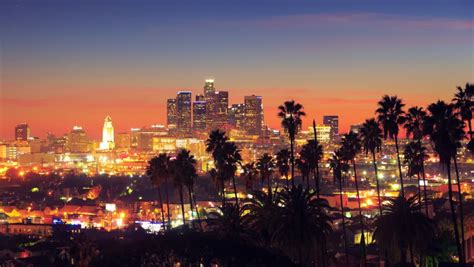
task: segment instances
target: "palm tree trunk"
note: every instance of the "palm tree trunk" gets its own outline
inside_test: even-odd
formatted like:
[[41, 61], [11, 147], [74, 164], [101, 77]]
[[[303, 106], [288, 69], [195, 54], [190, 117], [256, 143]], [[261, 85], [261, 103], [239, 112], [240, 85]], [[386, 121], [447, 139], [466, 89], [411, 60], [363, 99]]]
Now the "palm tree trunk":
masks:
[[463, 259], [463, 255], [461, 245], [459, 242], [460, 239], [459, 234], [459, 230], [458, 228], [456, 215], [455, 211], [453, 198], [452, 183], [450, 163], [446, 164], [447, 168], [448, 180], [448, 194], [450, 206], [451, 213], [451, 217], [454, 230], [457, 252], [459, 259]]
[[226, 204], [225, 188], [225, 184], [223, 175], [221, 174], [219, 174], [220, 179], [221, 183], [222, 197], [222, 207], [224, 208]]
[[[466, 251], [465, 235], [464, 228], [464, 218], [463, 205], [463, 201], [461, 189], [461, 184], [457, 162], [456, 155], [454, 155], [453, 159], [455, 168], [457, 184], [458, 192], [459, 204], [460, 224], [461, 232], [461, 242], [463, 254], [464, 255]], [[461, 263], [465, 263], [465, 258], [463, 257], [460, 261]]]
[[163, 207], [163, 203], [161, 190], [161, 186], [159, 186], [158, 189], [158, 194], [160, 203], [161, 215], [161, 221], [162, 225], [165, 225], [165, 220]]
[[291, 178], [292, 186], [293, 187], [295, 187], [294, 176], [295, 159], [294, 158], [294, 137], [292, 136], [290, 136], [290, 152], [291, 170], [291, 174], [292, 180]]
[[191, 226], [194, 230], [194, 225], [192, 211], [193, 213], [194, 207], [192, 197], [191, 188], [188, 188], [188, 194], [190, 206], [191, 216], [191, 220], [190, 218], [191, 224]]
[[[424, 163], [424, 159], [422, 159], [421, 164], [422, 176], [423, 182], [424, 200], [426, 216], [429, 217], [428, 203], [427, 190], [426, 176]], [[422, 147], [421, 138], [420, 139], [419, 137], [418, 142], [420, 146], [421, 147]]]
[[267, 183], [268, 193], [271, 194], [272, 192], [271, 179], [271, 175], [267, 177]]
[[342, 193], [343, 195], [342, 184], [342, 177], [339, 177], [339, 183], [340, 201], [340, 205], [342, 218], [343, 234], [344, 242], [345, 258], [346, 262], [346, 266], [349, 266], [349, 259], [348, 246], [346, 232], [346, 228], [344, 210], [343, 200]]
[[372, 150], [373, 161], [373, 165], [375, 174], [376, 185], [378, 201], [379, 214], [382, 215], [382, 205], [380, 193], [380, 187], [378, 177], [378, 171], [376, 159], [375, 150]]
[[472, 124], [471, 120], [468, 120], [468, 124], [469, 132], [470, 140], [474, 139], [473, 138]]
[[170, 214], [169, 199], [168, 179], [168, 178], [169, 177], [165, 176], [165, 188], [166, 200], [167, 214], [168, 226], [167, 224], [168, 229], [171, 228], [171, 218]]
[[[317, 156], [316, 165], [316, 171], [315, 175], [316, 191], [317, 197], [319, 200], [320, 196], [320, 189], [319, 185], [320, 181], [319, 172], [319, 161]], [[317, 137], [316, 124], [314, 118], [313, 121], [313, 131], [315, 143], [315, 150], [317, 153], [318, 149]]]
[[203, 229], [201, 220], [199, 212], [197, 205], [196, 197], [194, 192], [194, 188], [191, 188], [192, 192], [192, 200], [194, 201], [194, 205], [196, 212], [199, 223], [199, 226], [202, 233], [203, 231]]
[[421, 183], [420, 173], [417, 173], [418, 190], [418, 198], [420, 213], [422, 212], [422, 203], [421, 190], [421, 186], [420, 181]]
[[185, 221], [185, 212], [184, 203], [183, 194], [183, 190], [182, 186], [180, 186], [179, 191], [181, 205], [182, 215], [183, 224], [184, 226], [186, 222]]
[[316, 189], [316, 193], [318, 200], [320, 197], [320, 183], [319, 170], [318, 161], [316, 164], [316, 167], [314, 171], [314, 176]]
[[289, 188], [289, 178], [288, 173], [285, 175], [287, 188]]
[[395, 143], [396, 147], [397, 161], [398, 165], [399, 173], [400, 182], [401, 196], [404, 197], [404, 190], [403, 177], [401, 165], [399, 149], [398, 142], [398, 135], [395, 135]]
[[236, 185], [235, 174], [233, 174], [232, 177], [233, 183], [234, 193], [236, 205], [240, 204], [238, 202], [238, 198]]
[[363, 219], [362, 214], [360, 197], [358, 183], [357, 175], [356, 164], [354, 159], [352, 159], [353, 168], [354, 172], [355, 183], [356, 189], [357, 198], [359, 214], [360, 219], [361, 235], [361, 242], [363, 255], [363, 259], [364, 265], [362, 266], [367, 266], [366, 251], [365, 236], [364, 232]]

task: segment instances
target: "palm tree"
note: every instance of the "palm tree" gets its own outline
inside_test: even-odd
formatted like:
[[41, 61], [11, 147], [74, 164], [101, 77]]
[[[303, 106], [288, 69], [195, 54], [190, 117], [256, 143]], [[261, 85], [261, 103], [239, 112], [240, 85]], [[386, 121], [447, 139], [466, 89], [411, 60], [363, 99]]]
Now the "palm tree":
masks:
[[243, 206], [241, 206], [236, 203], [228, 203], [222, 207], [218, 207], [218, 211], [212, 212], [208, 214], [208, 221], [209, 227], [215, 231], [221, 236], [233, 240], [237, 240], [246, 237], [247, 228], [244, 222], [243, 218], [246, 211]]
[[[315, 182], [316, 194], [319, 199], [320, 195], [320, 190], [319, 167], [319, 162], [323, 156], [323, 150], [321, 146], [318, 141], [312, 140], [308, 140], [306, 144], [302, 148], [300, 153], [300, 157], [306, 162], [308, 168], [309, 173], [313, 173], [314, 178]], [[307, 178], [309, 184], [309, 174]]]
[[323, 148], [319, 143], [317, 137], [316, 124], [314, 118], [313, 121], [313, 125], [314, 143], [313, 141], [315, 160], [315, 166], [316, 168], [314, 169], [315, 175], [314, 175], [316, 186], [317, 197], [319, 198], [320, 196], [320, 180], [319, 167], [319, 163], [323, 156]]
[[276, 155], [276, 165], [278, 168], [280, 175], [285, 177], [287, 187], [289, 187], [289, 183], [288, 174], [290, 167], [290, 162], [289, 164], [290, 158], [290, 153], [288, 149], [281, 149]]
[[255, 178], [258, 173], [257, 169], [256, 169], [254, 161], [241, 166], [243, 171], [241, 174], [241, 177], [243, 177], [245, 181], [247, 191], [252, 191], [253, 189], [253, 183]]
[[224, 146], [228, 139], [225, 135], [225, 132], [217, 130], [213, 130], [206, 141], [206, 152], [211, 153], [212, 157], [214, 161], [215, 168], [211, 173], [221, 182], [222, 206], [224, 207], [226, 202], [225, 193], [225, 182], [224, 171], [226, 163], [224, 159]]
[[374, 235], [377, 243], [380, 247], [386, 251], [394, 251], [398, 250], [400, 263], [406, 264], [407, 260], [407, 250], [413, 251], [414, 247], [421, 251], [426, 249], [434, 237], [434, 224], [426, 215], [420, 212], [420, 203], [416, 201], [416, 196], [407, 199], [401, 195], [396, 198], [389, 200], [389, 203], [384, 205], [383, 214], [376, 219]]
[[[423, 171], [423, 161], [427, 159], [428, 157], [426, 148], [422, 146], [420, 142], [411, 141], [405, 146], [404, 153], [404, 163], [408, 165], [408, 170], [407, 175], [410, 177], [417, 176], [418, 182], [418, 200], [420, 208], [422, 207], [421, 192], [421, 180], [420, 175]], [[426, 216], [428, 216], [428, 206], [426, 202], [426, 184], [424, 184], [425, 192], [424, 196], [425, 200], [425, 206]]]
[[351, 131], [347, 134], [344, 134], [342, 138], [341, 150], [343, 158], [347, 161], [352, 163], [354, 173], [354, 177], [355, 183], [359, 214], [361, 231], [361, 240], [362, 250], [363, 254], [364, 266], [367, 266], [366, 253], [366, 248], [365, 239], [363, 218], [361, 206], [360, 195], [358, 183], [357, 172], [355, 160], [356, 156], [361, 150], [361, 142], [357, 134]]
[[185, 213], [183, 191], [183, 187], [187, 185], [190, 193], [190, 206], [192, 211], [192, 188], [194, 184], [194, 180], [197, 176], [195, 166], [196, 161], [192, 155], [190, 155], [190, 151], [186, 150], [182, 150], [177, 154], [176, 158], [171, 161], [171, 165], [173, 169], [172, 174], [173, 172], [174, 184], [178, 188], [180, 199], [183, 223], [185, 226]]
[[348, 171], [349, 167], [343, 160], [343, 155], [341, 150], [336, 150], [329, 161], [330, 167], [332, 169], [334, 178], [334, 182], [338, 181], [339, 188], [340, 204], [340, 208], [342, 220], [343, 234], [346, 264], [348, 267], [349, 263], [348, 243], [347, 241], [346, 226], [344, 210], [343, 195], [343, 188], [342, 183], [343, 185], [342, 178], [343, 180], [342, 174]]
[[291, 257], [300, 263], [304, 262], [306, 258], [314, 255], [313, 249], [319, 247], [315, 252], [320, 252], [318, 259], [321, 263], [317, 266], [324, 265], [324, 261], [327, 257], [326, 252], [326, 238], [332, 230], [331, 221], [328, 211], [330, 207], [325, 199], [317, 199], [314, 192], [312, 192], [308, 189], [304, 189], [302, 185], [296, 187], [286, 188], [278, 194], [277, 204], [279, 208], [277, 213], [275, 213], [275, 225], [277, 226], [274, 232], [274, 240], [277, 246], [288, 252]]
[[[423, 136], [425, 135], [424, 130], [424, 123], [426, 119], [426, 111], [421, 107], [414, 106], [408, 109], [405, 117], [406, 119], [404, 126], [406, 130], [407, 139], [408, 138], [412, 137], [412, 140], [417, 142], [418, 144], [415, 148], [423, 148], [422, 143]], [[423, 180], [423, 187], [425, 203], [426, 213], [428, 217], [428, 203], [426, 183], [426, 179], [424, 163], [426, 157], [421, 157], [421, 162], [416, 162], [420, 167]], [[419, 173], [416, 174], [419, 175]]]
[[160, 203], [162, 222], [166, 229], [170, 225], [169, 208], [169, 203], [167, 200], [168, 219], [168, 223], [165, 223], [162, 194], [161, 191], [161, 187], [163, 182], [163, 178], [169, 176], [168, 167], [168, 163], [163, 159], [170, 159], [164, 154], [157, 157], [154, 157], [148, 161], [148, 163], [146, 171], [146, 175], [149, 176], [153, 184], [157, 187], [158, 191], [158, 195]]
[[362, 126], [360, 130], [360, 138], [362, 142], [362, 145], [366, 153], [366, 155], [370, 152], [372, 155], [373, 165], [375, 176], [377, 193], [379, 210], [379, 214], [382, 214], [382, 203], [380, 193], [380, 189], [378, 177], [378, 170], [377, 165], [376, 152], [380, 152], [382, 143], [382, 131], [379, 126], [378, 122], [373, 118], [365, 121]]
[[309, 183], [309, 175], [311, 171], [310, 168], [308, 161], [305, 158], [303, 154], [302, 156], [300, 152], [300, 157], [295, 160], [296, 167], [297, 167], [300, 172], [302, 179], [302, 183], [303, 185], [306, 179], [307, 188], [310, 188]]
[[236, 204], [238, 204], [238, 194], [236, 185], [235, 174], [239, 165], [240, 165], [242, 160], [241, 156], [240, 151], [237, 147], [234, 142], [226, 142], [224, 146], [224, 159], [225, 163], [224, 168], [224, 177], [227, 181], [227, 179], [232, 179], [233, 186], [235, 199]]
[[269, 156], [269, 154], [268, 153], [264, 153], [258, 160], [256, 166], [260, 174], [261, 179], [262, 183], [266, 180], [267, 182], [268, 193], [270, 194], [272, 193], [271, 182], [271, 178], [273, 171], [274, 166], [275, 168], [275, 163], [273, 157]]
[[291, 168], [292, 186], [295, 187], [294, 180], [294, 168], [295, 164], [294, 149], [294, 142], [299, 129], [300, 129], [302, 122], [302, 117], [306, 115], [301, 104], [297, 103], [293, 100], [289, 101], [285, 101], [282, 105], [278, 107], [279, 111], [278, 113], [278, 117], [281, 118], [281, 122], [282, 126], [288, 134], [290, 141], [290, 158]]
[[401, 99], [397, 98], [397, 96], [391, 96], [385, 95], [378, 103], [378, 107], [376, 113], [378, 114], [377, 119], [383, 129], [385, 139], [389, 138], [395, 140], [396, 151], [397, 155], [397, 160], [399, 172], [401, 195], [404, 196], [403, 176], [402, 172], [398, 142], [399, 125], [402, 125], [405, 121], [403, 108], [406, 104], [403, 104]]
[[469, 129], [469, 137], [471, 141], [473, 138], [472, 124], [471, 121], [473, 117], [472, 109], [474, 106], [473, 96], [470, 90], [474, 90], [469, 88], [474, 88], [474, 84], [467, 83], [464, 89], [458, 86], [457, 88], [457, 92], [452, 100], [454, 103], [454, 107], [458, 110], [462, 120], [467, 122]]
[[[464, 126], [462, 121], [458, 119], [454, 111], [454, 106], [441, 101], [437, 102], [432, 104], [428, 108], [429, 114], [426, 119], [424, 127], [424, 130], [430, 137], [434, 150], [438, 155], [440, 162], [446, 169], [448, 180], [448, 194], [451, 212], [451, 218], [454, 230], [457, 252], [461, 263], [465, 262], [463, 255], [463, 251], [460, 239], [455, 210], [453, 197], [451, 171], [451, 160], [456, 157], [457, 148], [461, 145], [459, 141], [464, 134], [463, 129]], [[464, 231], [463, 219], [461, 221], [461, 230]], [[462, 197], [458, 200], [462, 203]]]

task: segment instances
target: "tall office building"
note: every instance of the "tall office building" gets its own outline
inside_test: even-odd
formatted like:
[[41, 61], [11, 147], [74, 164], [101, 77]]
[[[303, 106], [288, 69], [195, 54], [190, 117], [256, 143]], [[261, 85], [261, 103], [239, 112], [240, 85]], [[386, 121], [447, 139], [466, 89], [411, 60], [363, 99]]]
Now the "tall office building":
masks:
[[70, 132], [68, 138], [68, 147], [70, 152], [73, 153], [85, 153], [90, 152], [89, 140], [84, 129], [82, 127], [78, 126], [74, 126], [72, 130]]
[[330, 134], [330, 138], [332, 139], [337, 135], [339, 134], [338, 128], [339, 124], [339, 117], [336, 115], [326, 115], [324, 116], [323, 117], [323, 124], [327, 126], [330, 126], [331, 129]]
[[245, 112], [245, 105], [243, 104], [232, 104], [228, 111], [229, 117], [229, 124], [234, 127], [240, 130], [244, 130]]
[[206, 129], [206, 101], [202, 100], [205, 98], [201, 95], [197, 95], [196, 97], [196, 101], [193, 102], [193, 129], [195, 130], [202, 131]]
[[214, 80], [212, 79], [205, 79], [205, 84], [203, 89], [204, 95], [203, 94], [204, 100], [205, 102], [206, 100], [206, 128], [208, 129], [212, 129], [212, 125], [213, 125], [215, 105], [214, 106], [215, 100], [215, 94], [216, 90], [214, 84]]
[[221, 129], [225, 127], [228, 123], [228, 103], [229, 105], [228, 96], [228, 92], [226, 91], [217, 91], [219, 92], [215, 92], [214, 101], [214, 109], [212, 113], [212, 129]]
[[127, 151], [130, 149], [131, 145], [131, 135], [128, 133], [118, 133], [116, 137], [115, 144], [115, 148], [116, 150]]
[[28, 125], [29, 124], [20, 124], [15, 127], [15, 140], [18, 141], [26, 141], [29, 139], [30, 135], [30, 129]]
[[245, 129], [249, 134], [256, 135], [261, 135], [262, 131], [264, 118], [263, 117], [263, 108], [262, 97], [253, 95], [251, 96], [245, 96], [244, 100], [245, 106]]
[[168, 99], [167, 102], [167, 127], [171, 130], [172, 130], [176, 129], [177, 125], [177, 104], [176, 99]]
[[192, 95], [190, 91], [180, 91], [177, 95], [176, 101], [177, 113], [177, 132], [181, 134], [190, 134], [192, 127]]
[[103, 150], [110, 150], [114, 148], [114, 129], [112, 124], [112, 120], [110, 116], [107, 116], [104, 121], [103, 132], [102, 137], [102, 141], [100, 144], [100, 149]]

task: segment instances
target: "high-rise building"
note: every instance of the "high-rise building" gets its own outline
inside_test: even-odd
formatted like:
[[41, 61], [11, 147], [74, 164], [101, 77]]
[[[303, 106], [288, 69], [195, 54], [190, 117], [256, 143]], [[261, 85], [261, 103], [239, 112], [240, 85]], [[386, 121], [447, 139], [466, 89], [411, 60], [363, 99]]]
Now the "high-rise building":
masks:
[[261, 135], [262, 131], [263, 123], [264, 120], [263, 115], [263, 108], [262, 97], [253, 95], [251, 96], [245, 96], [244, 100], [245, 106], [245, 129], [249, 134], [256, 135]]
[[30, 129], [28, 125], [29, 124], [22, 123], [24, 124], [20, 124], [15, 127], [15, 140], [18, 141], [26, 141], [29, 139], [30, 135]]
[[85, 153], [90, 152], [89, 140], [84, 129], [82, 127], [78, 126], [74, 126], [72, 130], [70, 132], [68, 138], [68, 147], [70, 152], [73, 153]]
[[215, 92], [214, 101], [214, 110], [212, 114], [213, 119], [212, 120], [212, 129], [221, 129], [225, 127], [228, 123], [228, 92], [226, 91], [217, 91], [219, 92]]
[[203, 90], [204, 94], [204, 101], [206, 101], [206, 128], [208, 129], [212, 129], [214, 117], [215, 109], [215, 94], [216, 90], [214, 84], [214, 80], [212, 79], [207, 79], [206, 78], [205, 83]]
[[192, 95], [190, 91], [179, 91], [177, 95], [176, 101], [177, 113], [177, 132], [181, 134], [190, 134], [192, 127], [192, 109], [191, 105], [192, 101]]
[[229, 124], [237, 129], [242, 130], [244, 129], [245, 115], [245, 105], [243, 104], [232, 104], [228, 111], [229, 115]]
[[109, 150], [113, 149], [115, 144], [114, 141], [114, 128], [112, 124], [112, 120], [110, 116], [107, 116], [104, 121], [103, 132], [102, 137], [102, 141], [100, 144], [100, 149], [103, 150]]
[[339, 130], [338, 125], [339, 127], [339, 117], [336, 115], [327, 115], [323, 116], [323, 124], [327, 126], [330, 126], [331, 129], [330, 134], [331, 139], [332, 139], [337, 135], [339, 134]]
[[206, 129], [206, 101], [201, 100], [204, 99], [202, 95], [198, 95], [197, 97], [196, 95], [196, 101], [193, 102], [193, 129], [195, 130], [202, 131]]
[[128, 133], [118, 133], [116, 137], [115, 144], [115, 148], [116, 150], [127, 151], [130, 149], [131, 145], [131, 135]]
[[172, 130], [175, 129], [176, 129], [177, 125], [178, 116], [177, 111], [177, 100], [175, 99], [168, 99], [167, 102], [167, 127]]

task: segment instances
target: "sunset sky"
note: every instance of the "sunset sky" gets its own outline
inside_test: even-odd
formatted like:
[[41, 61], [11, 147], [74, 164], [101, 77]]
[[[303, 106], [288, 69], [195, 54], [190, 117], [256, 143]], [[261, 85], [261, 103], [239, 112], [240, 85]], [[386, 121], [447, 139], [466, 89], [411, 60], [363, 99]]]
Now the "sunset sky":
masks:
[[14, 125], [24, 122], [30, 124], [32, 135], [43, 137], [47, 131], [60, 135], [67, 132], [75, 125], [82, 125], [91, 137], [99, 138], [104, 118], [109, 114], [117, 131], [127, 131], [131, 128], [166, 122], [166, 99], [175, 96], [177, 90], [189, 90], [200, 94], [205, 78], [214, 77], [217, 89], [230, 91], [230, 103], [242, 102], [245, 95], [255, 94], [263, 96], [266, 124], [279, 128], [276, 107], [285, 100], [294, 99], [303, 104], [308, 115], [305, 121], [308, 125], [313, 117], [320, 123], [322, 115], [339, 114], [342, 130], [373, 116], [377, 101], [384, 94], [397, 94], [409, 105], [425, 105], [438, 99], [451, 100], [457, 86], [474, 81], [474, 1], [244, 1], [145, 1], [129, 0], [79, 1], [0, 0], [0, 138], [12, 139]]

